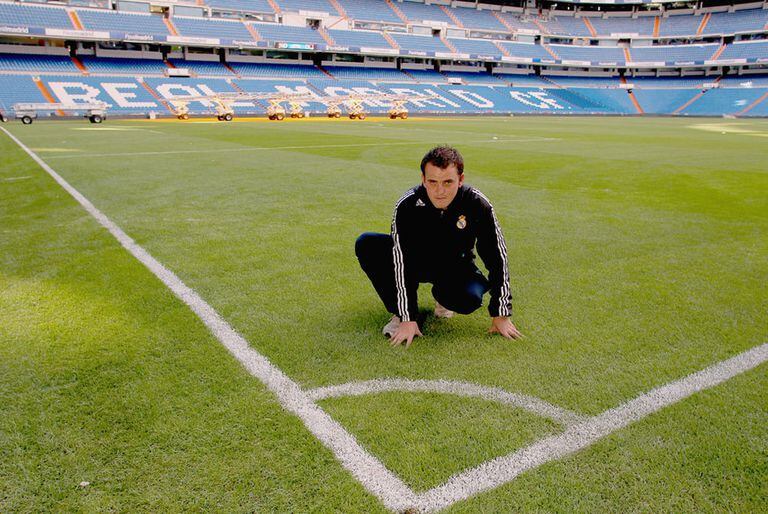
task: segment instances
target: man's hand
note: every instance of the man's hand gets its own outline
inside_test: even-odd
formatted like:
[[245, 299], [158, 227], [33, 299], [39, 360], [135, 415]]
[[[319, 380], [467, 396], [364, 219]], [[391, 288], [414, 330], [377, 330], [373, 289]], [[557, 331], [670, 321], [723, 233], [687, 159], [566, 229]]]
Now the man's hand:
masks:
[[519, 339], [524, 337], [517, 329], [508, 317], [504, 316], [492, 317], [492, 325], [488, 332], [492, 334], [497, 333], [509, 339]]
[[402, 322], [396, 332], [392, 336], [390, 340], [391, 342], [391, 346], [397, 346], [405, 342], [406, 349], [410, 346], [413, 340], [417, 336], [423, 336], [416, 321], [408, 321], [406, 322]]

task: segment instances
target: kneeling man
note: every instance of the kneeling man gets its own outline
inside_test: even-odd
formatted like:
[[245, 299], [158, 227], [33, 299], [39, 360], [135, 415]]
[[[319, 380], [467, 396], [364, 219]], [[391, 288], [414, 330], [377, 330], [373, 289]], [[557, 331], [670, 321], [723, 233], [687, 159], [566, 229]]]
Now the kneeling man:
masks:
[[[481, 192], [464, 184], [464, 160], [455, 148], [440, 146], [427, 153], [421, 163], [422, 183], [406, 192], [396, 204], [390, 234], [364, 233], [357, 239], [355, 250], [361, 266], [388, 310], [394, 315], [383, 331], [394, 346], [405, 342], [407, 348], [416, 336], [422, 336], [416, 320], [418, 311], [417, 292], [419, 283], [431, 283], [436, 304], [435, 316], [450, 317], [455, 313], [468, 314], [481, 307], [483, 295], [490, 290], [489, 314], [492, 318], [491, 333], [497, 333], [507, 338], [516, 339], [522, 336], [509, 318], [511, 314], [511, 298], [505, 241], [491, 204]], [[487, 280], [474, 263], [474, 246], [490, 273]]]

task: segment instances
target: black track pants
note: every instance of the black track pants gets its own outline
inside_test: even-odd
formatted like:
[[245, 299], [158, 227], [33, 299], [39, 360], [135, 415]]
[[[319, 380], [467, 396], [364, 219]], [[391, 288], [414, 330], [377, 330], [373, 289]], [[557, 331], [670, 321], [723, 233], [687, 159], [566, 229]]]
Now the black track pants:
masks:
[[[433, 283], [432, 294], [436, 301], [446, 308], [461, 314], [468, 314], [478, 309], [482, 304], [482, 297], [489, 289], [489, 282], [472, 263], [463, 263], [452, 268], [424, 270], [420, 270], [415, 274], [420, 283]], [[393, 241], [391, 235], [367, 232], [358, 237], [355, 244], [355, 251], [361, 267], [371, 281], [376, 291], [390, 313], [398, 315], [393, 258]]]

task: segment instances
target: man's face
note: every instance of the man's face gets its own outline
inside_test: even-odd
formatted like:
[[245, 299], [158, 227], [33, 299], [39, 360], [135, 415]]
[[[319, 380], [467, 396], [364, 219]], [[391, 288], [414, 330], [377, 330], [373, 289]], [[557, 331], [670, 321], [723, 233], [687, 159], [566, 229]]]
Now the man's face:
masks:
[[425, 171], [422, 177], [423, 185], [425, 186], [429, 199], [434, 206], [439, 209], [446, 209], [456, 196], [459, 188], [463, 184], [464, 174], [460, 175], [456, 166], [452, 164], [445, 168], [440, 168], [428, 162], [425, 167]]

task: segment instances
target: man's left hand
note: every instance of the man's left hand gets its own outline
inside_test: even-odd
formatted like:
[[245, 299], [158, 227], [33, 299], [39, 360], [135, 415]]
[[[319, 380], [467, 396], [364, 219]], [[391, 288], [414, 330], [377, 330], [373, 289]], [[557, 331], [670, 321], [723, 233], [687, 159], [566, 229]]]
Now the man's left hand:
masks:
[[492, 317], [492, 325], [488, 332], [492, 334], [497, 333], [506, 338], [511, 339], [519, 339], [524, 337], [517, 329], [508, 317], [504, 316]]

